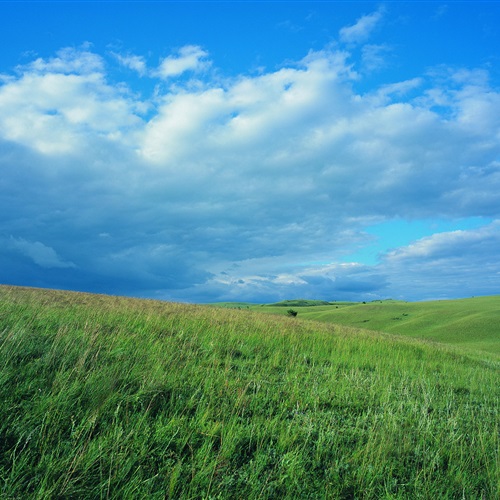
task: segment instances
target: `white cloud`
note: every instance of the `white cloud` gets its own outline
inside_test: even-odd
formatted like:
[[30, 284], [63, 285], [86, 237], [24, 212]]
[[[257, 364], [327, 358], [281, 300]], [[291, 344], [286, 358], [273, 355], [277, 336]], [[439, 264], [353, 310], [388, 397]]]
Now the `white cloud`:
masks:
[[431, 260], [450, 257], [463, 259], [468, 258], [472, 255], [479, 256], [484, 254], [488, 257], [492, 256], [491, 250], [499, 248], [500, 236], [500, 221], [495, 221], [490, 224], [474, 230], [458, 230], [449, 232], [439, 233], [420, 239], [406, 247], [396, 249], [388, 253], [386, 258], [390, 261], [402, 261], [419, 260], [420, 262], [424, 259]]
[[49, 247], [38, 241], [29, 241], [22, 238], [15, 238], [11, 236], [7, 243], [7, 246], [16, 251], [33, 260], [34, 263], [41, 267], [49, 269], [54, 268], [74, 268], [75, 264], [71, 262], [63, 260], [56, 252], [53, 248]]
[[383, 15], [382, 11], [380, 10], [370, 14], [360, 17], [354, 25], [341, 28], [339, 32], [339, 38], [343, 43], [352, 44], [356, 44], [365, 42], [382, 19]]
[[410, 300], [415, 299], [454, 298], [469, 295], [488, 295], [497, 294], [500, 287], [500, 262], [498, 258], [498, 248], [500, 248], [500, 221], [496, 220], [489, 224], [475, 229], [454, 231], [435, 234], [421, 239], [405, 247], [398, 248], [386, 254], [378, 267], [379, 271], [386, 274], [391, 284], [394, 297], [405, 297]]
[[266, 163], [276, 158], [288, 161], [290, 154], [290, 142], [295, 141], [294, 150], [305, 147], [309, 138], [299, 138], [317, 114], [324, 115], [331, 110], [338, 115], [339, 110], [330, 109], [335, 106], [344, 106], [342, 89], [337, 82], [354, 78], [350, 66], [346, 63], [347, 53], [321, 51], [309, 53], [299, 64], [299, 68], [284, 68], [274, 72], [254, 77], [241, 77], [222, 86], [190, 92], [183, 91], [167, 94], [159, 107], [159, 114], [145, 128], [143, 153], [145, 157], [157, 162], [167, 162], [178, 157], [180, 151], [189, 152], [191, 157], [232, 154], [244, 148], [260, 148], [252, 154], [258, 154]]
[[28, 65], [18, 67], [19, 72], [24, 73], [27, 71], [38, 73], [88, 74], [97, 73], [101, 73], [104, 69], [103, 59], [98, 55], [90, 51], [88, 45], [85, 45], [81, 48], [71, 48], [73, 47], [64, 48], [58, 51], [56, 57], [52, 57], [48, 59], [38, 58]]
[[200, 71], [204, 70], [210, 66], [210, 61], [207, 59], [208, 53], [199, 46], [195, 45], [187, 45], [179, 49], [177, 56], [169, 56], [163, 59], [157, 71], [158, 76], [164, 79], [167, 79], [178, 76], [187, 71]]
[[423, 78], [413, 78], [405, 81], [388, 84], [381, 86], [377, 94], [379, 96], [385, 99], [394, 95], [399, 96], [403, 96], [423, 85]]
[[[141, 150], [144, 157], [152, 161], [166, 163], [180, 157], [179, 155], [192, 153], [194, 145], [199, 149], [204, 140], [203, 133], [224, 112], [223, 91], [219, 89], [211, 89], [194, 94], [184, 93], [166, 97], [160, 107], [158, 115], [152, 119], [144, 130], [144, 138]], [[195, 145], [191, 142], [195, 136], [201, 142]]]
[[60, 51], [59, 57], [47, 60], [37, 59], [34, 63], [18, 68], [19, 75], [18, 79], [8, 79], [0, 88], [0, 133], [3, 138], [26, 145], [46, 154], [63, 154], [83, 149], [88, 145], [88, 139], [92, 137], [103, 137], [114, 140], [141, 123], [135, 112], [141, 110], [141, 103], [136, 103], [118, 87], [108, 85], [103, 71], [104, 63], [100, 57], [87, 51], [81, 52], [72, 49]]
[[119, 63], [128, 68], [136, 72], [141, 76], [145, 76], [148, 71], [146, 61], [144, 57], [130, 54], [123, 55], [113, 52], [112, 51], [112, 55], [117, 59]]

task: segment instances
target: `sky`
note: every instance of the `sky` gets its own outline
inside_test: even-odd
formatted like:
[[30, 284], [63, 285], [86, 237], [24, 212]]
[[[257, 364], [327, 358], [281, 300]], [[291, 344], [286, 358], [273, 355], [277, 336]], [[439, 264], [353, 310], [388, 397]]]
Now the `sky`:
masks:
[[0, 1], [0, 283], [189, 302], [244, 301], [263, 303], [295, 298], [366, 301], [390, 298], [417, 301], [500, 294], [500, 2], [491, 2], [356, 2], [266, 2]]

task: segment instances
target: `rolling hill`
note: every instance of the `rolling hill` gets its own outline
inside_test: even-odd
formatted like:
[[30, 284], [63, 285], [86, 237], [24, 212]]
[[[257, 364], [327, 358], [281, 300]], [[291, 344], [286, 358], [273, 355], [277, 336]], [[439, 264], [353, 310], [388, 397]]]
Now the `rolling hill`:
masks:
[[[499, 436], [500, 406], [499, 363], [488, 357], [471, 356], [467, 350], [413, 338], [257, 312], [69, 292], [0, 286], [0, 498], [229, 498], [499, 498]], [[361, 307], [354, 304], [338, 311]]]
[[[409, 302], [390, 300], [359, 303], [334, 302], [329, 305], [314, 305], [307, 307], [294, 306], [300, 319], [307, 319], [365, 329], [430, 340], [458, 347], [463, 350], [475, 351], [482, 355], [490, 354], [500, 358], [500, 296], [488, 296], [454, 300], [441, 300], [425, 302]], [[252, 309], [275, 314], [286, 314], [286, 310], [273, 304], [268, 305], [252, 305]]]

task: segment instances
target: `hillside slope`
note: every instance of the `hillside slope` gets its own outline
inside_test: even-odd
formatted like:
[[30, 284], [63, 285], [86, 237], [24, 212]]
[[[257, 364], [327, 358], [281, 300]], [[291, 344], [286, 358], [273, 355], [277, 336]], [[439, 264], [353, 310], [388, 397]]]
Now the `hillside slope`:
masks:
[[45, 290], [0, 287], [0, 498], [352, 498], [497, 498], [499, 494], [499, 368], [496, 362], [477, 360], [426, 342], [331, 325], [236, 310]]
[[[340, 302], [329, 305], [303, 307], [295, 306], [299, 319], [309, 319], [329, 323], [425, 339], [456, 346], [470, 352], [477, 352], [480, 356], [491, 355], [497, 359], [500, 358], [500, 295], [465, 299], [422, 302], [407, 302], [390, 300], [365, 303], [344, 303]], [[277, 314], [287, 314], [283, 307], [265, 306], [252, 306], [251, 308], [263, 312]]]
[[492, 296], [455, 300], [445, 300], [426, 302], [413, 302], [385, 301], [360, 304], [348, 308], [324, 310], [303, 311], [301, 316], [305, 318], [389, 332], [451, 344], [467, 349], [492, 353], [500, 356], [500, 296]]

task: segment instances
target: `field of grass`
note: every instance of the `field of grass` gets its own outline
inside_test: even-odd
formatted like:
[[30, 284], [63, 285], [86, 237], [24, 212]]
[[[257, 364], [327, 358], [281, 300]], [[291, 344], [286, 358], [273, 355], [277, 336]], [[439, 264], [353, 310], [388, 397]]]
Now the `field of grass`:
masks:
[[441, 498], [494, 499], [500, 496], [500, 399], [499, 364], [491, 359], [482, 360], [430, 342], [329, 324], [240, 310], [35, 289], [0, 287], [0, 499], [173, 498], [177, 499], [366, 498]]
[[[391, 300], [362, 303], [351, 303], [339, 302], [324, 306], [302, 307], [293, 307], [298, 313], [298, 318], [315, 320], [330, 323], [391, 333], [429, 340], [456, 346], [472, 353], [476, 351], [480, 356], [489, 354], [500, 359], [500, 296], [490, 296], [456, 300], [443, 300], [427, 302], [407, 302]], [[260, 307], [255, 305], [251, 308], [265, 312], [285, 315], [287, 311], [273, 305]]]

